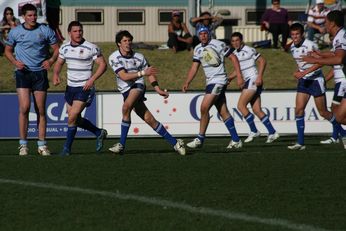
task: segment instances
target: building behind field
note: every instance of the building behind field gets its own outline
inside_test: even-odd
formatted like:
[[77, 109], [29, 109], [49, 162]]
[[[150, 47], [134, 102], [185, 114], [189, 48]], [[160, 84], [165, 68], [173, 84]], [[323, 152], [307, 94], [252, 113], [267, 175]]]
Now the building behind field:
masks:
[[[203, 11], [208, 11], [214, 14], [223, 13], [224, 22], [216, 31], [218, 39], [228, 38], [233, 31], [238, 31], [244, 34], [246, 41], [251, 42], [265, 39], [267, 34], [259, 30], [259, 21], [265, 9], [271, 6], [271, 0], [203, 0], [199, 1], [183, 0], [77, 0], [61, 0], [60, 23], [61, 29], [66, 36], [67, 27], [68, 23], [73, 20], [79, 20], [85, 25], [84, 30], [86, 38], [91, 41], [98, 42], [113, 42], [116, 31], [128, 29], [134, 36], [137, 42], [146, 42], [165, 43], [168, 37], [167, 32], [167, 26], [170, 20], [172, 11], [177, 10], [181, 11], [182, 19], [189, 26], [192, 33], [195, 33], [188, 22], [190, 17], [198, 14]], [[289, 14], [294, 21], [298, 21], [307, 9], [309, 1], [293, 0], [281, 0], [281, 5], [289, 10]]]

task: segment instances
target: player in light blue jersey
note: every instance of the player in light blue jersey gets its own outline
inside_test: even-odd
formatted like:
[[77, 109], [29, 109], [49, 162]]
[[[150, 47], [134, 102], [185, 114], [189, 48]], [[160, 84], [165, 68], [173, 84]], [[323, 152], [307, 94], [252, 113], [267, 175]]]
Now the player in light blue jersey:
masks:
[[[47, 73], [50, 68], [57, 58], [59, 45], [54, 32], [46, 25], [37, 23], [37, 10], [35, 6], [31, 4], [25, 4], [22, 8], [22, 12], [24, 23], [12, 29], [9, 34], [8, 39], [6, 42], [5, 54], [7, 58], [16, 68], [15, 74], [17, 94], [19, 99], [19, 134], [20, 138], [19, 155], [28, 155], [28, 150], [27, 143], [28, 117], [31, 103], [30, 95], [33, 94], [35, 109], [37, 115], [38, 137], [38, 153], [41, 155], [51, 155], [46, 143], [46, 114], [45, 110], [47, 91], [49, 87]], [[53, 51], [52, 55], [49, 59], [49, 46]]]
[[[68, 32], [70, 39], [70, 41], [63, 44], [59, 50], [59, 56], [54, 68], [53, 83], [55, 86], [61, 83], [59, 75], [65, 62], [67, 65], [67, 85], [65, 93], [65, 99], [67, 103], [68, 123], [67, 137], [61, 155], [70, 155], [72, 145], [77, 131], [77, 127], [80, 127], [93, 133], [97, 138], [96, 147], [96, 151], [100, 151], [103, 146], [103, 141], [107, 135], [107, 130], [98, 128], [87, 119], [81, 116], [82, 111], [92, 103], [95, 93], [95, 88], [94, 84], [97, 79], [101, 77], [106, 70], [107, 66], [106, 62], [99, 48], [94, 44], [87, 41], [83, 38], [83, 25], [78, 21], [71, 21], [68, 26]], [[99, 66], [94, 73], [92, 72], [94, 63], [95, 63]]]
[[143, 55], [132, 50], [132, 45], [133, 37], [127, 30], [116, 33], [116, 44], [119, 49], [111, 54], [109, 58], [109, 63], [115, 73], [118, 89], [122, 94], [124, 98], [124, 102], [122, 108], [122, 117], [120, 142], [108, 149], [112, 152], [120, 154], [124, 153], [126, 141], [129, 129], [131, 125], [131, 114], [132, 110], [151, 127], [171, 145], [175, 151], [184, 156], [186, 153], [183, 141], [172, 136], [161, 123], [156, 120], [145, 104], [145, 81], [144, 77], [147, 77], [149, 81], [157, 93], [165, 98], [169, 96], [168, 92], [165, 91], [160, 88], [156, 79], [157, 69], [149, 65], [149, 64]]
[[[237, 107], [244, 117], [250, 128], [250, 132], [248, 137], [244, 141], [245, 143], [253, 141], [254, 138], [259, 136], [260, 134], [254, 122], [254, 116], [249, 110], [246, 106], [250, 103], [252, 109], [254, 114], [259, 118], [268, 131], [268, 135], [266, 143], [271, 143], [280, 137], [274, 128], [271, 123], [268, 116], [263, 111], [261, 107], [261, 96], [263, 85], [263, 75], [265, 68], [266, 64], [266, 60], [255, 49], [244, 44], [243, 39], [243, 35], [238, 32], [234, 32], [231, 36], [231, 44], [234, 49], [233, 54], [235, 54], [239, 61], [243, 79], [244, 80], [244, 84], [241, 90], [241, 94], [239, 98]], [[236, 73], [234, 72], [229, 76], [230, 80], [236, 78]], [[256, 62], [259, 65], [257, 70]]]
[[[295, 144], [288, 146], [289, 149], [294, 150], [305, 150], [304, 139], [304, 128], [305, 130], [304, 111], [306, 106], [311, 96], [314, 97], [315, 104], [320, 115], [331, 123], [333, 127], [333, 133], [331, 138], [332, 142], [330, 143], [335, 143], [339, 142], [339, 134], [343, 135], [344, 131], [339, 123], [337, 122], [333, 113], [327, 110], [325, 92], [325, 80], [321, 69], [321, 65], [317, 64], [309, 64], [302, 60], [302, 56], [306, 55], [310, 52], [318, 50], [317, 44], [303, 37], [304, 29], [302, 25], [298, 23], [293, 23], [290, 28], [290, 32], [293, 43], [291, 47], [291, 53], [297, 64], [298, 68], [294, 75], [298, 82], [296, 98], [296, 109], [295, 107], [296, 122], [298, 134], [298, 139]], [[327, 141], [320, 141], [323, 143], [328, 143], [328, 139]]]
[[229, 58], [232, 62], [234, 66], [239, 79], [241, 78], [239, 63], [231, 48], [227, 47], [225, 43], [215, 39], [211, 39], [211, 35], [209, 29], [206, 27], [200, 27], [197, 33], [198, 33], [199, 39], [201, 43], [194, 48], [193, 62], [189, 71], [185, 82], [182, 88], [183, 93], [187, 91], [191, 82], [194, 78], [200, 66], [202, 65], [206, 79], [206, 85], [205, 94], [200, 107], [201, 114], [199, 134], [194, 140], [186, 145], [190, 148], [197, 148], [202, 147], [209, 122], [210, 117], [209, 114], [210, 108], [215, 105], [231, 136], [231, 140], [226, 149], [237, 149], [242, 147], [242, 142], [238, 135], [234, 124], [234, 120], [227, 107], [225, 93], [228, 82], [228, 77], [225, 68], [225, 58]]
[[[335, 115], [337, 121], [343, 124], [346, 124], [346, 31], [344, 28], [344, 16], [343, 12], [336, 10], [329, 12], [326, 19], [326, 29], [329, 34], [333, 39], [333, 46], [332, 51], [318, 52], [313, 52], [308, 55], [303, 57], [303, 60], [308, 63], [311, 63], [323, 65], [333, 65], [333, 72], [335, 83], [334, 93], [332, 107], [332, 111]], [[342, 140], [346, 150], [346, 135], [342, 135]]]

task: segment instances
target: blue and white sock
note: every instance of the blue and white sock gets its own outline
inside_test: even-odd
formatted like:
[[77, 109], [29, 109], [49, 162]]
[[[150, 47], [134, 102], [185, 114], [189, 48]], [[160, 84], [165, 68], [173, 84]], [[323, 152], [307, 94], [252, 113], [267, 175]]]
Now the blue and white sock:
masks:
[[72, 127], [68, 127], [66, 140], [64, 145], [64, 149], [69, 152], [71, 151], [72, 144], [74, 140], [77, 130], [77, 126], [70, 126]]
[[275, 133], [276, 131], [272, 125], [270, 121], [268, 116], [266, 114], [265, 116], [261, 118], [261, 121], [267, 129], [269, 134], [270, 134], [270, 135]]
[[238, 135], [234, 124], [234, 120], [233, 117], [230, 116], [229, 118], [224, 121], [224, 123], [226, 126], [230, 134], [233, 141], [238, 142], [239, 142], [240, 139]]
[[82, 128], [91, 132], [97, 136], [99, 136], [101, 133], [101, 129], [98, 128], [92, 123], [88, 120], [84, 118], [80, 118], [78, 121], [78, 127]]
[[121, 143], [124, 148], [125, 146], [127, 137], [129, 129], [131, 125], [131, 121], [126, 121], [122, 120], [121, 127], [121, 132], [120, 143]]
[[296, 122], [298, 137], [298, 144], [303, 145], [304, 145], [304, 136], [305, 124], [304, 115], [302, 116], [296, 116]]
[[48, 143], [47, 142], [46, 140], [38, 140], [37, 142], [37, 146], [40, 147], [44, 146]]
[[169, 143], [173, 146], [177, 143], [176, 137], [175, 139], [165, 128], [159, 121], [155, 129], [153, 129]]
[[244, 116], [245, 119], [251, 131], [251, 132], [255, 133], [259, 132], [258, 131], [254, 122], [254, 115], [251, 113], [247, 114], [249, 115]]

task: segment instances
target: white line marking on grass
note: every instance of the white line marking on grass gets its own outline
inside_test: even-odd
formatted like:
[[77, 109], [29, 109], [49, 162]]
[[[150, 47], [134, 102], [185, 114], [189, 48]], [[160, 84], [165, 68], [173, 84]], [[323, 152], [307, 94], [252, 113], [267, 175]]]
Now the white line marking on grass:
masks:
[[282, 219], [272, 218], [263, 218], [235, 212], [225, 210], [221, 210], [204, 207], [197, 207], [184, 203], [175, 202], [167, 200], [155, 198], [141, 196], [132, 194], [125, 194], [118, 192], [101, 191], [90, 189], [75, 187], [66, 186], [47, 183], [30, 182], [26, 181], [6, 179], [0, 178], [0, 184], [11, 184], [37, 188], [50, 189], [60, 191], [74, 192], [84, 194], [101, 196], [115, 199], [124, 200], [129, 200], [162, 207], [166, 207], [183, 210], [195, 214], [200, 214], [209, 216], [213, 216], [225, 218], [231, 220], [238, 220], [251, 223], [257, 223], [272, 226], [277, 226], [293, 230], [304, 231], [329, 231], [329, 230], [309, 225], [303, 224], [296, 224], [290, 221]]

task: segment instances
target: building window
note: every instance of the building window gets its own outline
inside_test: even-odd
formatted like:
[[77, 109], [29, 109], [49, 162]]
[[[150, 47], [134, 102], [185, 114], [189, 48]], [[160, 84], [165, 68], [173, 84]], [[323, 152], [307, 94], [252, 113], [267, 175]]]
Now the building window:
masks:
[[260, 23], [261, 18], [265, 10], [266, 9], [256, 9], [258, 10], [252, 9], [247, 9], [246, 12], [246, 24], [249, 25], [259, 25]]
[[[159, 10], [158, 13], [158, 24], [161, 25], [168, 25], [170, 22], [172, 18], [172, 14], [173, 10]], [[178, 10], [180, 13], [180, 20], [183, 22], [185, 22], [185, 10]]]
[[76, 20], [80, 21], [82, 24], [89, 25], [87, 24], [95, 25], [104, 24], [104, 11], [101, 9], [97, 10], [93, 9], [77, 9], [75, 12], [76, 16]]
[[144, 10], [118, 10], [117, 12], [118, 20], [117, 24], [120, 25], [144, 25], [145, 23]]

